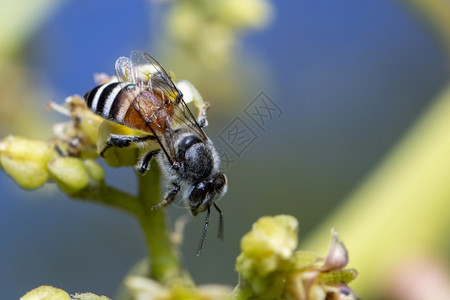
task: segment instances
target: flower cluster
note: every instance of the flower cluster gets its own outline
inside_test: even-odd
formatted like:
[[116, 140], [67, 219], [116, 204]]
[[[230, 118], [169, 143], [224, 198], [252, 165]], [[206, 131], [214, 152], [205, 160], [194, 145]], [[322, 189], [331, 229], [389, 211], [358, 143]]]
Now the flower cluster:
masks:
[[104, 173], [102, 167], [92, 159], [97, 158], [96, 149], [96, 143], [99, 120], [90, 116], [88, 117], [84, 114], [91, 114], [80, 97], [75, 96], [67, 99], [65, 106], [50, 105], [55, 109], [67, 114], [72, 117], [72, 121], [58, 124], [53, 127], [53, 136], [49, 142], [27, 139], [10, 135], [0, 141], [0, 165], [8, 175], [14, 179], [24, 189], [35, 189], [50, 181], [56, 182], [60, 189], [69, 194], [74, 194], [89, 186], [102, 185], [104, 178]]
[[262, 217], [253, 226], [252, 230], [241, 239], [241, 253], [237, 259], [236, 268], [240, 278], [239, 284], [232, 293], [230, 287], [219, 285], [210, 285], [195, 287], [191, 282], [181, 281], [165, 286], [146, 277], [131, 275], [126, 278], [125, 285], [136, 299], [154, 300], [191, 299], [290, 299], [307, 300], [347, 300], [357, 299], [356, 294], [346, 285], [358, 275], [354, 269], [344, 269], [348, 262], [348, 256], [347, 251], [333, 229], [332, 236], [332, 241], [327, 258], [322, 259], [310, 252], [296, 250], [298, 239], [298, 222], [294, 217], [285, 215], [270, 217]]
[[237, 42], [237, 34], [245, 30], [263, 28], [269, 23], [273, 10], [270, 3], [266, 0], [223, 0], [219, 1], [203, 0], [193, 0], [189, 1], [175, 1], [167, 18], [169, 33], [174, 41], [191, 54], [205, 67], [214, 68], [221, 68], [229, 62], [231, 53]]
[[356, 294], [346, 285], [358, 275], [354, 269], [344, 269], [348, 262], [347, 250], [339, 239], [336, 232], [332, 231], [332, 243], [325, 262], [312, 253], [296, 250], [298, 225], [297, 220], [290, 216], [280, 215], [273, 217], [263, 217], [254, 224], [252, 230], [243, 237], [241, 243], [242, 252], [237, 260], [236, 269], [240, 276], [240, 283], [234, 294], [234, 299], [246, 299], [250, 298], [267, 299], [306, 299], [310, 300], [341, 299], [356, 299]]
[[[333, 229], [332, 234], [332, 243], [325, 261], [311, 252], [296, 250], [297, 240], [298, 222], [294, 217], [283, 215], [271, 217], [262, 217], [253, 226], [252, 230], [241, 239], [241, 248], [242, 252], [237, 259], [236, 268], [240, 278], [238, 286], [232, 291], [229, 286], [210, 284], [196, 287], [188, 276], [182, 276], [166, 285], [144, 276], [135, 274], [127, 276], [124, 283], [132, 299], [158, 300], [193, 299], [205, 300], [230, 299], [286, 299], [309, 300], [348, 300], [357, 299], [356, 294], [346, 285], [358, 275], [354, 269], [344, 269], [348, 262], [348, 252]], [[48, 299], [107, 300], [106, 296], [99, 296], [89, 293], [69, 296], [66, 292], [49, 286], [42, 286], [27, 293], [21, 300]]]

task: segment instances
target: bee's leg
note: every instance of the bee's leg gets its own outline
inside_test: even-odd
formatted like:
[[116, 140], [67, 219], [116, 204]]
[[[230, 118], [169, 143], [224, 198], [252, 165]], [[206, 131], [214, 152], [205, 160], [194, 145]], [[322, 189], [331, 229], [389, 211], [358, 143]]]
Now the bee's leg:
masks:
[[116, 147], [121, 148], [128, 147], [132, 144], [136, 143], [143, 142], [150, 140], [155, 140], [155, 138], [153, 135], [141, 136], [135, 136], [123, 135], [111, 134], [107, 141], [105, 146], [101, 152], [100, 153], [101, 156], [104, 157], [104, 152], [105, 154], [106, 150], [113, 146]]
[[176, 183], [173, 182], [174, 188], [168, 193], [163, 201], [155, 205], [151, 208], [153, 211], [169, 205], [174, 201], [176, 197], [180, 190], [180, 186]]
[[150, 164], [151, 160], [155, 157], [156, 153], [157, 155], [160, 151], [160, 149], [156, 149], [158, 150], [153, 150], [146, 153], [145, 154], [135, 167], [136, 170], [139, 174], [144, 175], [150, 168]]

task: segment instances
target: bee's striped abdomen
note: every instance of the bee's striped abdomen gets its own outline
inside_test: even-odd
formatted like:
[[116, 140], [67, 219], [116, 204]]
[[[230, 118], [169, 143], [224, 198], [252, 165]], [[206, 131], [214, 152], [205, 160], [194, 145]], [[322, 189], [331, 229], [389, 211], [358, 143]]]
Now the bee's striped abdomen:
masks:
[[90, 110], [104, 118], [131, 128], [154, 134], [157, 133], [164, 134], [170, 124], [174, 109], [174, 105], [172, 101], [168, 101], [165, 97], [164, 92], [148, 88], [138, 87], [135, 83], [114, 82], [101, 85], [95, 88], [84, 96], [87, 105]]
[[136, 96], [134, 92], [135, 84], [125, 84], [117, 82], [112, 82], [101, 85], [88, 92], [84, 97], [88, 107], [90, 110], [104, 118], [109, 119], [116, 122], [121, 123], [132, 102], [133, 102]]

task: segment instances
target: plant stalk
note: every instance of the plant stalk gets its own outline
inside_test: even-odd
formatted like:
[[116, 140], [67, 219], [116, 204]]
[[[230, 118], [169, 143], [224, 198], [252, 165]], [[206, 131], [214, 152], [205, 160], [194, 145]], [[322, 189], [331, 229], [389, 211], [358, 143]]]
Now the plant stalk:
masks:
[[148, 255], [150, 259], [150, 265], [151, 277], [161, 283], [166, 284], [181, 276], [180, 259], [176, 248], [170, 238], [170, 233], [164, 207], [153, 212], [152, 207], [162, 201], [161, 184], [161, 173], [159, 167], [155, 161], [152, 161], [151, 170], [146, 175], [142, 176], [138, 175], [139, 181], [139, 193], [138, 197], [141, 208], [137, 215], [144, 233], [148, 251]]
[[181, 270], [179, 255], [177, 248], [171, 240], [171, 233], [166, 216], [166, 210], [163, 208], [153, 211], [152, 207], [156, 205], [162, 201], [161, 184], [161, 173], [159, 167], [154, 160], [151, 165], [151, 170], [144, 176], [138, 175], [139, 187], [139, 192], [137, 197], [128, 194], [109, 186], [105, 185], [90, 187], [72, 196], [97, 203], [105, 204], [115, 208], [123, 210], [135, 216], [139, 221], [144, 234], [150, 263], [150, 274], [151, 278], [163, 284], [168, 284], [180, 279], [186, 283], [193, 283], [185, 271]]

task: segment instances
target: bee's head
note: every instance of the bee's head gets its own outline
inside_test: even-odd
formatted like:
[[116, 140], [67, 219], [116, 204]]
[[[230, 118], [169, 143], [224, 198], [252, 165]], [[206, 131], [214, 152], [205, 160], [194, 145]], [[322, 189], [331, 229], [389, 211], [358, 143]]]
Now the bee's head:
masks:
[[227, 189], [227, 180], [224, 174], [219, 172], [214, 175], [206, 180], [198, 182], [194, 187], [191, 192], [189, 196], [189, 204], [192, 214], [195, 216], [200, 213], [205, 211], [219, 199], [220, 197], [224, 195]]
[[203, 233], [200, 242], [197, 252], [197, 256], [201, 254], [207, 234], [211, 208], [212, 204], [218, 212], [220, 217], [219, 219], [218, 238], [223, 240], [223, 216], [221, 211], [215, 203], [218, 199], [226, 193], [227, 189], [227, 181], [226, 176], [222, 173], [216, 173], [215, 175], [206, 180], [201, 181], [196, 184], [192, 190], [189, 197], [189, 204], [191, 211], [194, 216], [202, 212], [207, 211]]

